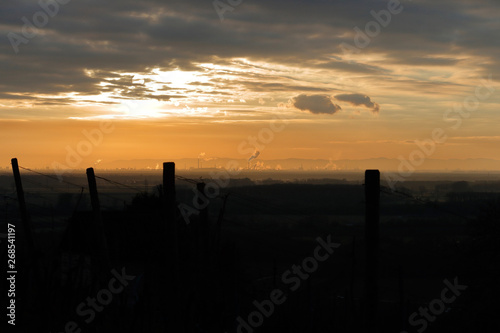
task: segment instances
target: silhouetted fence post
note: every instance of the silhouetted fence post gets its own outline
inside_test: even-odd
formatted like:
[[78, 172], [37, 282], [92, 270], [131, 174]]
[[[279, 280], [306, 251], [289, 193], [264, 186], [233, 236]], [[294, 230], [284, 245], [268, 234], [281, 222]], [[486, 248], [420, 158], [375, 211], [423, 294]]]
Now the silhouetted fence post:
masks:
[[[31, 227], [31, 220], [28, 214], [17, 157], [11, 160], [14, 178], [21, 217], [22, 227], [24, 234], [24, 239], [27, 249], [25, 253], [21, 252], [19, 245], [23, 244], [22, 240], [16, 244], [18, 254], [16, 258], [16, 270], [21, 270], [21, 274], [16, 283], [16, 293], [26, 299], [30, 299], [30, 303], [35, 303], [40, 310], [39, 314], [30, 319], [38, 321], [38, 328], [42, 330], [47, 329], [47, 320], [48, 315], [45, 307], [43, 307], [46, 297], [46, 291], [43, 287], [42, 275], [39, 268], [39, 264]], [[17, 311], [24, 315], [27, 307], [24, 301], [17, 305]], [[29, 294], [28, 290], [32, 289], [36, 290], [34, 294]], [[18, 322], [25, 319], [18, 314]], [[16, 227], [16, 234], [21, 235], [20, 230]], [[20, 324], [26, 328], [30, 326], [29, 324]], [[34, 276], [30, 276], [30, 269], [32, 269]], [[35, 284], [34, 288], [27, 284]]]
[[31, 259], [34, 259], [35, 251], [34, 242], [31, 227], [31, 223], [29, 215], [27, 211], [26, 203], [20, 174], [18, 162], [17, 158], [11, 159], [12, 167], [16, 188], [17, 195], [21, 216], [21, 220], [23, 225], [24, 233], [29, 255]]
[[165, 196], [168, 203], [174, 203], [175, 201], [175, 197], [176, 193], [175, 188], [175, 163], [173, 162], [167, 162], [163, 163], [163, 187]]
[[106, 272], [110, 267], [110, 261], [107, 243], [105, 236], [100, 204], [94, 170], [93, 168], [88, 168], [86, 171], [93, 214], [94, 226], [94, 230], [97, 234], [94, 240], [96, 242], [98, 259], [97, 259], [100, 263], [100, 269]]
[[377, 311], [378, 313], [378, 254], [379, 232], [380, 196], [380, 172], [377, 170], [365, 170], [365, 199], [366, 203], [365, 220], [366, 271], [365, 276], [365, 331], [378, 332]]
[[175, 162], [165, 162], [163, 165], [163, 191], [164, 199], [163, 204], [166, 217], [166, 226], [161, 230], [166, 230], [167, 243], [161, 242], [163, 248], [161, 249], [162, 253], [167, 255], [162, 260], [161, 266], [166, 264], [162, 261], [172, 262], [169, 269], [164, 277], [166, 286], [161, 286], [162, 293], [161, 300], [168, 305], [163, 307], [164, 315], [169, 317], [167, 326], [170, 331], [178, 331], [180, 328], [180, 315], [178, 310], [181, 303], [179, 297], [180, 292], [179, 288], [181, 288], [180, 283], [179, 234], [179, 230], [176, 217], [176, 211], [175, 166]]
[[175, 203], [176, 199], [175, 180], [175, 162], [167, 162], [163, 164], [163, 188], [165, 200], [164, 204], [166, 209], [167, 225], [167, 230], [169, 238], [172, 247], [176, 272], [175, 273], [177, 274], [179, 256], [179, 242], [178, 235], [179, 231], [176, 219], [176, 208]]

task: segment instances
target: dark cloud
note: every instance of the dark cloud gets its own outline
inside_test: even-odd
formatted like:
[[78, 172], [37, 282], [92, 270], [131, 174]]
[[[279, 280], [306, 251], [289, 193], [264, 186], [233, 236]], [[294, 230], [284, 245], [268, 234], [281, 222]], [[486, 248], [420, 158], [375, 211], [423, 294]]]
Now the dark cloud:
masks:
[[379, 104], [372, 102], [370, 97], [366, 95], [362, 94], [340, 94], [335, 96], [335, 99], [342, 101], [347, 102], [355, 106], [358, 106], [362, 105], [372, 110], [372, 112], [377, 113], [379, 112], [380, 108]]
[[[364, 29], [365, 24], [374, 19], [369, 12], [387, 9], [387, 1], [359, 0], [342, 1], [308, 0], [259, 0], [245, 1], [231, 12], [226, 12], [222, 23], [209, 0], [144, 0], [72, 1], [59, 7], [59, 11], [40, 32], [26, 44], [19, 45], [20, 52], [16, 55], [7, 36], [9, 32], [21, 33], [22, 16], [31, 18], [40, 8], [36, 0], [15, 1], [5, 0], [0, 3], [0, 91], [6, 94], [60, 94], [93, 95], [105, 90], [101, 84], [114, 75], [126, 73], [150, 74], [153, 68], [193, 70], [201, 70], [200, 63], [235, 64], [234, 57], [275, 64], [298, 66], [337, 73], [389, 80], [392, 70], [387, 68], [391, 64], [404, 65], [406, 69], [415, 66], [461, 66], [461, 59], [477, 56], [482, 60], [476, 64], [478, 74], [493, 73], [495, 77], [500, 76], [500, 39], [496, 38], [500, 27], [498, 2], [483, 0], [402, 1], [404, 8], [402, 13], [392, 16], [391, 23], [361, 51], [363, 55], [382, 54], [386, 57], [377, 64], [346, 61], [339, 47], [341, 43], [353, 44], [354, 26]], [[147, 98], [152, 92], [131, 87], [132, 83], [126, 78], [113, 83], [106, 91], [140, 98]], [[294, 84], [261, 82], [257, 84], [247, 83], [242, 85], [256, 92], [271, 91], [297, 91], [304, 82]], [[239, 80], [258, 79], [262, 74], [252, 73]], [[324, 88], [312, 86], [308, 91], [322, 92]], [[85, 70], [95, 70], [95, 76], [86, 75]], [[261, 70], [261, 66], [254, 66], [253, 71]], [[434, 82], [436, 78], [429, 78], [426, 82]]]
[[294, 107], [303, 111], [308, 111], [314, 114], [335, 114], [336, 112], [342, 110], [340, 106], [333, 103], [328, 95], [314, 95], [310, 96], [303, 94], [297, 96], [292, 98], [292, 103]]

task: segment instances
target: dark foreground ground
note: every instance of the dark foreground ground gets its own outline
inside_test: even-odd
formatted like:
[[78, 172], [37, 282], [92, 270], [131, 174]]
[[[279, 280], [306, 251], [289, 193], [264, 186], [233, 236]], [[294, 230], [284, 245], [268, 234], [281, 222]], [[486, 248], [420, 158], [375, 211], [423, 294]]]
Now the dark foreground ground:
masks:
[[[169, 206], [154, 179], [132, 180], [128, 175], [108, 175], [98, 182], [102, 209], [99, 225], [92, 211], [84, 179], [67, 177], [64, 184], [39, 176], [23, 176], [34, 244], [32, 250], [20, 217], [17, 197], [9, 176], [0, 177], [0, 189], [3, 196], [0, 233], [15, 231], [15, 242], [2, 235], [1, 255], [4, 272], [10, 271], [7, 263], [16, 265], [15, 284], [3, 278], [2, 293], [5, 314], [9, 314], [10, 299], [15, 299], [15, 332], [366, 332], [363, 327], [366, 317], [365, 207], [364, 186], [357, 179], [285, 181], [260, 181], [258, 185], [248, 179], [234, 180], [208, 200], [208, 204], [195, 207], [195, 184], [178, 182], [175, 206]], [[378, 326], [380, 332], [500, 332], [497, 319], [499, 294], [499, 183], [494, 181], [433, 180], [409, 181], [395, 189], [381, 188], [378, 290]], [[8, 262], [13, 253], [11, 244], [15, 244], [15, 262]], [[13, 287], [15, 295], [7, 294]]]

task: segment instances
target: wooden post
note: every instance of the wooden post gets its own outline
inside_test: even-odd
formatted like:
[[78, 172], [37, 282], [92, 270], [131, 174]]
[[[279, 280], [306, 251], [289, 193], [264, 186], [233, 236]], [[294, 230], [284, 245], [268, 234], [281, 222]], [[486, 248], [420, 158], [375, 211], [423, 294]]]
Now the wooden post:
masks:
[[16, 157], [11, 160], [13, 171], [20, 211], [22, 224], [23, 224], [24, 233], [27, 245], [28, 253], [31, 259], [34, 259], [35, 252], [34, 241], [31, 228], [31, 223], [29, 215], [27, 210], [24, 193], [19, 168], [18, 161]]
[[168, 326], [177, 315], [172, 309], [176, 299], [167, 293], [175, 287], [172, 284], [173, 278], [171, 270], [167, 267], [172, 261], [173, 242], [167, 237], [172, 235], [171, 231], [172, 227], [168, 222], [171, 222], [171, 207], [172, 199], [175, 195], [175, 165], [171, 165], [167, 163], [163, 163], [163, 183], [159, 194], [162, 201], [160, 211], [166, 217], [157, 219], [151, 219], [145, 229], [148, 231], [147, 255], [145, 259], [145, 278], [144, 282], [145, 308], [145, 318], [143, 330], [153, 333], [158, 333], [167, 331]]
[[163, 165], [163, 183], [164, 193], [168, 202], [175, 202], [175, 163], [173, 162], [165, 162]]
[[175, 182], [175, 162], [167, 162], [163, 164], [163, 188], [165, 201], [164, 202], [167, 221], [166, 229], [168, 233], [169, 241], [170, 239], [174, 257], [174, 259], [176, 266], [178, 265], [179, 254], [178, 253], [179, 249], [178, 236], [178, 229], [175, 211], [176, 213], [175, 204], [176, 199]]
[[[16, 268], [21, 266], [22, 274], [30, 277], [25, 280], [21, 279], [17, 282], [16, 289], [18, 294], [30, 299], [30, 303], [34, 303], [40, 310], [39, 314], [30, 319], [38, 321], [38, 328], [43, 331], [47, 329], [47, 319], [49, 315], [47, 312], [47, 308], [43, 306], [44, 302], [48, 296], [44, 287], [44, 282], [40, 269], [38, 259], [31, 227], [31, 220], [28, 214], [17, 157], [11, 160], [17, 195], [21, 216], [21, 221], [27, 248], [27, 256], [25, 265], [19, 265], [23, 262], [24, 256], [19, 252]], [[25, 318], [21, 317], [27, 309], [23, 301], [16, 305], [20, 313], [18, 317], [18, 321]], [[29, 269], [33, 269], [34, 276], [29, 276]], [[27, 297], [29, 289], [36, 291]], [[30, 327], [30, 323], [24, 326], [25, 328]], [[29, 284], [34, 284], [34, 286], [28, 285]]]
[[365, 170], [365, 199], [366, 203], [365, 220], [366, 271], [365, 276], [365, 331], [378, 332], [377, 312], [378, 304], [378, 254], [379, 232], [380, 196], [380, 172], [377, 170]]
[[94, 170], [93, 168], [88, 168], [86, 171], [89, 188], [90, 195], [91, 199], [91, 205], [93, 210], [94, 220], [94, 229], [97, 235], [96, 236], [97, 256], [104, 274], [107, 274], [107, 271], [110, 267], [110, 261], [107, 243], [104, 231], [102, 218], [101, 211], [96, 182]]
[[[165, 281], [166, 285], [161, 287], [162, 293], [161, 300], [168, 305], [162, 307], [165, 315], [170, 314], [170, 319], [167, 327], [171, 330], [175, 330], [179, 329], [179, 303], [179, 299], [181, 284], [179, 249], [179, 230], [176, 217], [176, 208], [175, 204], [176, 200], [175, 181], [175, 162], [165, 162], [163, 165], [163, 183], [165, 215], [166, 215], [166, 226], [160, 230], [166, 230], [167, 243], [160, 239], [163, 244], [162, 254], [166, 254], [162, 259], [161, 264], [165, 265], [166, 262], [171, 261], [173, 270], [166, 272], [161, 278]], [[167, 254], [164, 250], [168, 250]]]

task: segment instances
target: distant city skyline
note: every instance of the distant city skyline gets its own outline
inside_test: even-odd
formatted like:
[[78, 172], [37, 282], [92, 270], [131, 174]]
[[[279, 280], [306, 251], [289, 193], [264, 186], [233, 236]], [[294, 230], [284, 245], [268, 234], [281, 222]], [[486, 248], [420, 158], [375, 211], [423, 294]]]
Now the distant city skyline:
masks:
[[[48, 170], [57, 174], [59, 170], [84, 170], [89, 167], [94, 167], [95, 169], [111, 171], [116, 170], [162, 170], [164, 161], [174, 161], [177, 170], [202, 171], [219, 170], [229, 168], [244, 171], [305, 171], [332, 172], [360, 172], [372, 168], [387, 171], [397, 171], [401, 164], [401, 160], [384, 158], [364, 159], [342, 159], [338, 160], [312, 159], [298, 159], [294, 158], [270, 160], [262, 159], [257, 159], [250, 161], [243, 159], [234, 159], [213, 157], [208, 160], [199, 160], [195, 158], [167, 159], [112, 160], [99, 160], [89, 164], [82, 163], [74, 168], [66, 167], [59, 169], [54, 169], [52, 165], [37, 166], [33, 169]], [[500, 160], [477, 158], [479, 159], [452, 159], [446, 160], [428, 159], [425, 164], [414, 170], [415, 173], [422, 172], [500, 172]], [[0, 171], [11, 172], [11, 166], [7, 164], [0, 165]]]

